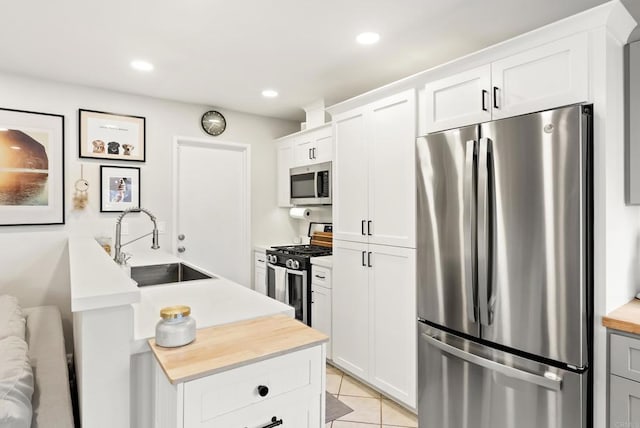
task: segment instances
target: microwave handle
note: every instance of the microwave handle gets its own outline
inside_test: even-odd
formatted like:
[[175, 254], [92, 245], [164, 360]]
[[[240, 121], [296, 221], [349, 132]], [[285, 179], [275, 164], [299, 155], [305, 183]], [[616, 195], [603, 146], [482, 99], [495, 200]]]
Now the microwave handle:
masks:
[[320, 197], [321, 193], [322, 193], [323, 183], [321, 177], [321, 172], [316, 172], [314, 175], [315, 185], [316, 197]]

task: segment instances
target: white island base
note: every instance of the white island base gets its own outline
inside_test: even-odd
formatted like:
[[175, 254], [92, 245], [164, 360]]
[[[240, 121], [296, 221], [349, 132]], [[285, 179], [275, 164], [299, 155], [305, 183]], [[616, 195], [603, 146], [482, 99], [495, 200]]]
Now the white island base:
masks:
[[226, 428], [230, 427], [263, 428], [324, 428], [325, 352], [326, 336], [289, 317], [279, 315], [199, 330], [195, 343], [179, 348], [162, 348], [149, 341], [156, 359], [155, 368], [154, 426], [160, 428]]

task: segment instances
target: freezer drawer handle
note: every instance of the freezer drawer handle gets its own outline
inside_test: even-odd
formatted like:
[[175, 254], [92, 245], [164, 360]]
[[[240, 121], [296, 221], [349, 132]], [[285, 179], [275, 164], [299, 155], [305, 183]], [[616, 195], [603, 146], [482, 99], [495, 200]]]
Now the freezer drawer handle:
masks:
[[556, 391], [560, 391], [562, 387], [562, 378], [559, 376], [541, 376], [537, 375], [498, 363], [464, 351], [443, 342], [423, 332], [422, 337], [431, 345], [436, 347], [443, 351], [472, 364], [478, 365], [512, 378], [535, 384], [548, 389]]

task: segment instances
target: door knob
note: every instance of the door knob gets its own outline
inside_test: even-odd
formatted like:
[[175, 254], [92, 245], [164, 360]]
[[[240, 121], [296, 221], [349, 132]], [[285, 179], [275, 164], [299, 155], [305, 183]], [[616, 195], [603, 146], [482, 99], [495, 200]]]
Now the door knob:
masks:
[[183, 240], [185, 239], [185, 235], [183, 234], [179, 234], [178, 236], [178, 240], [182, 241]]
[[180, 253], [184, 253], [186, 250], [187, 249], [183, 246], [181, 246], [177, 248], [177, 251]]

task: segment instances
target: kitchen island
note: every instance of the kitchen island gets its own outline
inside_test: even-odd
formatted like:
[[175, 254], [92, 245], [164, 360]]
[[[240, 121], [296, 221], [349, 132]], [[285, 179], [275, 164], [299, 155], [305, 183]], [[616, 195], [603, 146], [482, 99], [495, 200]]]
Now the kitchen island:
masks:
[[[224, 278], [218, 277], [181, 283], [138, 288], [136, 283], [129, 278], [128, 270], [118, 266], [92, 238], [70, 238], [69, 243], [72, 309], [74, 317], [74, 344], [82, 426], [109, 426], [145, 428], [153, 426], [153, 394], [155, 381], [153, 359], [147, 341], [155, 335], [155, 325], [159, 318], [159, 311], [161, 307], [181, 304], [190, 306], [198, 328], [215, 326], [280, 314], [293, 317], [294, 312], [292, 308]], [[175, 262], [177, 258], [162, 252], [145, 252], [145, 254], [135, 254], [131, 262], [149, 264]]]

